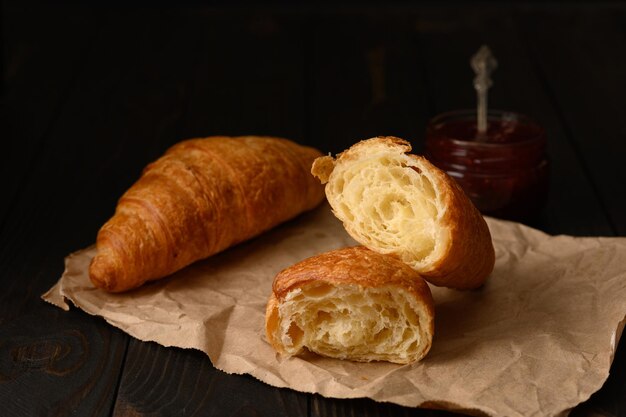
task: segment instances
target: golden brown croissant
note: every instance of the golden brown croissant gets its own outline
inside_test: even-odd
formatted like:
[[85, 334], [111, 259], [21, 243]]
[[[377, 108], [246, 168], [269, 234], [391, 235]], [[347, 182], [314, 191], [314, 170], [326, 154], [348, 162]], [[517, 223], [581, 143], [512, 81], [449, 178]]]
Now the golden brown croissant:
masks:
[[383, 360], [398, 363], [411, 363], [424, 357], [430, 349], [434, 331], [434, 308], [430, 289], [418, 273], [395, 257], [379, 254], [364, 247], [350, 247], [324, 253], [307, 259], [284, 270], [276, 276], [266, 311], [266, 334], [271, 345], [279, 352], [289, 355], [299, 354], [306, 348], [311, 351], [329, 357], [359, 361]]
[[237, 138], [213, 137], [183, 141], [169, 149], [161, 158], [146, 167], [141, 177], [119, 200], [114, 216], [100, 229], [97, 239], [97, 254], [92, 261], [89, 272], [93, 285], [112, 292], [125, 291], [139, 286], [148, 281], [164, 277], [192, 263], [221, 251], [237, 243], [253, 237], [319, 204], [323, 199], [323, 189], [310, 173], [311, 162], [321, 154], [317, 150], [280, 138], [246, 136]]
[[335, 215], [341, 220], [349, 234], [360, 243], [377, 252], [395, 255], [416, 270], [427, 280], [436, 285], [460, 289], [469, 289], [481, 286], [494, 267], [495, 255], [489, 230], [482, 216], [455, 181], [422, 157], [410, 154], [411, 146], [407, 141], [393, 137], [377, 137], [357, 143], [334, 159], [329, 156], [319, 158], [313, 163], [312, 173], [326, 184], [326, 195]]

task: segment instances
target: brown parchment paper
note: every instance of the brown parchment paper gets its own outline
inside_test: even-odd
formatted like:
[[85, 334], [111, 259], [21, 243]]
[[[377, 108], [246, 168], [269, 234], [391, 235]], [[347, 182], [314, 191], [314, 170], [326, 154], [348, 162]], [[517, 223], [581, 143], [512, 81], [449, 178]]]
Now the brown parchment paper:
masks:
[[277, 272], [307, 257], [332, 249], [355, 244], [332, 215], [327, 205], [318, 209], [244, 244], [189, 267], [170, 277], [126, 294], [108, 294], [94, 288], [87, 277], [88, 264], [95, 253], [93, 246], [66, 257], [66, 269], [60, 281], [42, 298], [64, 309], [69, 309], [68, 301], [90, 314], [99, 316], [134, 337], [168, 346], [199, 349], [208, 355], [215, 367], [228, 373], [247, 373], [270, 385], [341, 398], [365, 397], [406, 406], [430, 406], [496, 416], [549, 416], [563, 414], [598, 390], [607, 377], [626, 314], [626, 238], [575, 238], [567, 236], [551, 236], [516, 223], [488, 219], [496, 250], [496, 269], [481, 290], [462, 292], [432, 287], [436, 305], [435, 335], [432, 350], [422, 362], [404, 366], [387, 363], [355, 363], [319, 357], [312, 354], [290, 358], [279, 357], [266, 341], [264, 333], [264, 311], [273, 278]]

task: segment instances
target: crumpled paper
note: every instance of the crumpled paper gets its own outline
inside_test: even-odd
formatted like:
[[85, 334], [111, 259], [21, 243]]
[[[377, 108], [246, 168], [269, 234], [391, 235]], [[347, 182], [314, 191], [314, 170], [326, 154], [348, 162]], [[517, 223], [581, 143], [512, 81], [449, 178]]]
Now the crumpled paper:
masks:
[[66, 268], [61, 280], [42, 298], [64, 309], [69, 309], [68, 301], [90, 314], [98, 316], [136, 338], [169, 346], [199, 349], [208, 355], [215, 367], [228, 373], [247, 373], [270, 385], [339, 398], [365, 397], [412, 407], [418, 406], [450, 409], [468, 413], [498, 416], [548, 416], [564, 414], [601, 387], [607, 377], [626, 314], [626, 238], [577, 238], [566, 236], [551, 236], [517, 223], [487, 219], [496, 249], [496, 266], [486, 285], [480, 290], [462, 292], [432, 287], [436, 312], [434, 341], [431, 351], [421, 362], [404, 366], [382, 362], [358, 363], [320, 357], [309, 353], [299, 357], [286, 358], [276, 354], [265, 339], [264, 312], [274, 276], [281, 270], [305, 258], [333, 249], [356, 244], [347, 234], [325, 205], [248, 242], [186, 268], [170, 277], [125, 294], [109, 294], [94, 288], [88, 278], [88, 265], [95, 252], [94, 246], [66, 257]]

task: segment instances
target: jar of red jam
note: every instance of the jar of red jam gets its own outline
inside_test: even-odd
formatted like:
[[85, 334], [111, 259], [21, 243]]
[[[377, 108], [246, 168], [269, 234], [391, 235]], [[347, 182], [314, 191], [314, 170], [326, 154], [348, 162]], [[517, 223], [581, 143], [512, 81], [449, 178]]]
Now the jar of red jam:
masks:
[[546, 153], [546, 138], [544, 129], [526, 116], [512, 112], [493, 110], [488, 111], [488, 129], [484, 134], [477, 131], [476, 110], [462, 110], [445, 113], [437, 116], [430, 121], [427, 128], [425, 155], [433, 164], [445, 171], [459, 183], [469, 197], [483, 214], [506, 219], [523, 221], [535, 219], [543, 207], [547, 198], [548, 188], [549, 163]]

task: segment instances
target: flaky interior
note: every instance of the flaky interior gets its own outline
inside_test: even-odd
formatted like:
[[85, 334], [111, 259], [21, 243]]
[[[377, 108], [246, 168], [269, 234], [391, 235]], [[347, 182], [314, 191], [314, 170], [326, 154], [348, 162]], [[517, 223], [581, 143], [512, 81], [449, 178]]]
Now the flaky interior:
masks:
[[286, 353], [292, 355], [298, 354], [305, 348], [322, 355], [336, 358], [363, 361], [381, 360], [399, 363], [409, 363], [420, 359], [427, 353], [430, 343], [428, 315], [424, 308], [405, 289], [393, 287], [364, 288], [358, 285], [343, 285], [338, 287], [325, 283], [315, 283], [291, 291], [278, 306], [277, 314], [276, 339], [280, 341]]
[[361, 243], [382, 253], [394, 253], [406, 263], [419, 270], [430, 262], [438, 251], [445, 238], [437, 224], [444, 210], [428, 173], [420, 168], [419, 161], [393, 149], [379, 148], [378, 150], [361, 155], [357, 158], [339, 163], [332, 173], [326, 190], [329, 201], [337, 217], [343, 221], [348, 231]]

